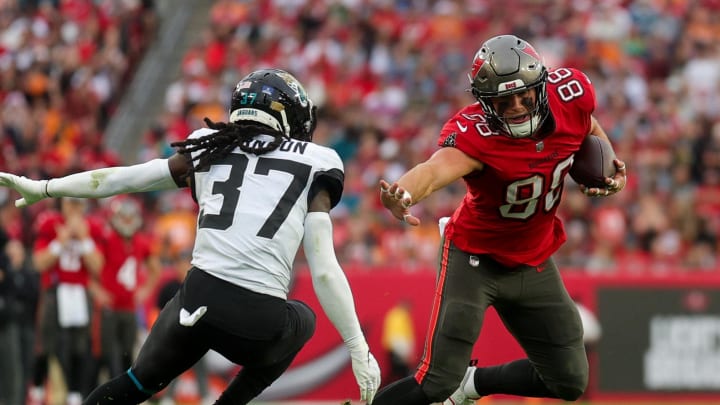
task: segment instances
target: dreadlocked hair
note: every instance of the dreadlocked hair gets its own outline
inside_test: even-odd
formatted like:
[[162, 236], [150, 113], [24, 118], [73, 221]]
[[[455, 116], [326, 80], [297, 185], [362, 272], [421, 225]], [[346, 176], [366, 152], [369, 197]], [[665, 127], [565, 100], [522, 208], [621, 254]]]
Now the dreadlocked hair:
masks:
[[[204, 120], [209, 128], [216, 130], [216, 132], [200, 137], [171, 143], [171, 146], [177, 148], [177, 153], [187, 155], [192, 162], [197, 161], [197, 165], [191, 165], [185, 177], [189, 176], [195, 171], [207, 168], [213, 163], [227, 156], [238, 146], [244, 152], [260, 155], [277, 149], [287, 137], [281, 132], [251, 121], [235, 122], [214, 122], [205, 116]], [[252, 142], [257, 135], [265, 135], [273, 137], [272, 141], [262, 141]], [[201, 151], [197, 156], [192, 157], [192, 152]]]

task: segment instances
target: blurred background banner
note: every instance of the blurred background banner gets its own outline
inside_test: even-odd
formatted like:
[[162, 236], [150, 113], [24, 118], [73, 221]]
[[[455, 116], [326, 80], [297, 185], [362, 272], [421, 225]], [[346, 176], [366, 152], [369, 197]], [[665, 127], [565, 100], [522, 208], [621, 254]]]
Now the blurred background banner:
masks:
[[712, 393], [720, 398], [720, 293], [717, 282], [709, 283], [705, 279], [685, 286], [679, 286], [672, 278], [659, 285], [650, 286], [624, 285], [598, 288], [598, 312], [605, 333], [598, 347], [598, 388], [599, 392], [624, 393]]
[[[611, 277], [572, 273], [563, 277], [573, 298], [596, 315], [602, 328], [602, 336], [595, 342], [588, 342], [592, 381], [586, 398], [597, 400], [692, 400], [720, 401], [720, 276], [702, 277], [683, 275], [657, 277], [651, 276]], [[431, 271], [410, 272], [387, 268], [372, 273], [350, 268], [348, 272], [349, 281], [356, 295], [357, 310], [371, 346], [380, 349], [384, 316], [399, 302], [408, 301], [412, 311], [412, 321], [416, 331], [416, 344], [411, 365], [415, 366], [423, 349], [424, 333], [429, 317], [435, 280]], [[293, 398], [276, 396], [272, 399], [327, 400], [345, 397], [356, 389], [348, 357], [344, 354], [333, 363], [328, 363], [333, 351], [343, 344], [314, 297], [309, 274], [301, 272], [295, 281], [291, 297], [307, 302], [319, 316], [316, 334], [295, 360], [289, 371], [302, 366], [309, 374], [305, 391], [295, 391]], [[524, 357], [520, 348], [510, 336], [493, 309], [487, 313], [484, 326], [473, 354], [479, 365], [489, 365]], [[378, 362], [386, 374], [390, 369], [390, 357], [378, 351]], [[275, 384], [277, 389], [283, 384], [281, 379]]]

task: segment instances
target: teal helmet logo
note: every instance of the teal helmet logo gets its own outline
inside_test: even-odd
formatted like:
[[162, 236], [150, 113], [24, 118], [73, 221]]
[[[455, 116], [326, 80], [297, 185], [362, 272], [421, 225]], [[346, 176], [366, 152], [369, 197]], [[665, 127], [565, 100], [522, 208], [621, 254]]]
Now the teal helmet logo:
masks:
[[304, 107], [307, 107], [309, 102], [309, 98], [306, 91], [300, 83], [294, 76], [287, 72], [281, 72], [277, 75], [282, 78], [287, 84], [295, 93], [297, 101]]

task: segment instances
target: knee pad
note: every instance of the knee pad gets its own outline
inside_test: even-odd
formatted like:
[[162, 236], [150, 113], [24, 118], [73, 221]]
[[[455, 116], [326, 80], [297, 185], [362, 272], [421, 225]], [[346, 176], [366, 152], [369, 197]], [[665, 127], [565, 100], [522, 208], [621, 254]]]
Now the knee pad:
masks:
[[569, 375], [568, 378], [557, 384], [546, 384], [549, 390], [555, 394], [559, 398], [566, 401], [575, 401], [581, 397], [584, 393], [588, 383], [588, 374], [577, 374], [575, 375]]
[[484, 316], [484, 309], [480, 306], [474, 303], [469, 303], [456, 301], [448, 303], [442, 320], [441, 333], [448, 338], [455, 339], [467, 344], [474, 345], [479, 335]]

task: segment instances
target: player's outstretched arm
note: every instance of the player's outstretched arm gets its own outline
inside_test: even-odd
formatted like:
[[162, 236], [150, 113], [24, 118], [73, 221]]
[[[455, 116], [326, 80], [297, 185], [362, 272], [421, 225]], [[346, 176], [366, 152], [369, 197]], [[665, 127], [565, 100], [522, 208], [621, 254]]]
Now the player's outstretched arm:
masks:
[[416, 204], [434, 192], [472, 172], [482, 170], [484, 166], [481, 162], [474, 159], [458, 149], [451, 147], [446, 147], [438, 150], [426, 161], [415, 166], [393, 183], [381, 179], [379, 183], [380, 187], [380, 199], [384, 206], [391, 212], [394, 217], [416, 227], [420, 223], [420, 219], [412, 215], [409, 209], [412, 205]]
[[311, 272], [314, 290], [324, 311], [343, 339], [350, 353], [353, 372], [359, 387], [361, 400], [371, 403], [380, 385], [381, 379], [380, 369], [376, 360], [370, 351], [356, 314], [351, 290], [348, 282], [337, 260], [334, 249], [332, 234], [332, 224], [328, 212], [308, 212], [305, 221], [304, 249]]
[[167, 159], [156, 159], [143, 163], [130, 166], [104, 168], [82, 172], [59, 178], [54, 178], [47, 180], [34, 180], [8, 173], [0, 172], [0, 185], [16, 190], [23, 197], [15, 201], [16, 207], [23, 207], [37, 202], [45, 198], [66, 197], [93, 198], [101, 198], [126, 193], [171, 189], [179, 187], [171, 174]]

